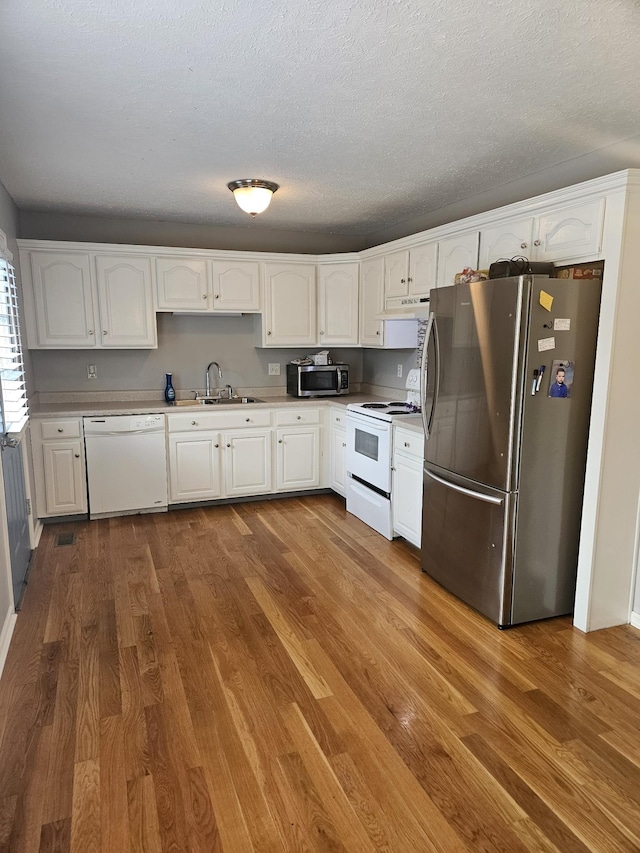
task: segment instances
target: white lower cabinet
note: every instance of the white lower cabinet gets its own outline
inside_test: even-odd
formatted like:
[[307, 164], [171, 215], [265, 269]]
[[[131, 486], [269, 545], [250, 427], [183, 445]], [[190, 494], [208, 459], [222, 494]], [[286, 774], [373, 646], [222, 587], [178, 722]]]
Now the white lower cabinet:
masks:
[[79, 418], [36, 421], [32, 422], [32, 455], [34, 472], [37, 516], [42, 518], [69, 515], [82, 514], [87, 512], [87, 495], [84, 450], [82, 435], [82, 424]]
[[272, 474], [271, 430], [261, 430], [244, 429], [223, 434], [223, 457], [225, 496], [243, 496], [263, 494], [273, 491]]
[[178, 433], [169, 435], [169, 467], [170, 477], [169, 488], [170, 502], [175, 503], [218, 498], [222, 496], [220, 435], [216, 432], [192, 433]]
[[424, 436], [420, 433], [394, 426], [393, 463], [392, 501], [393, 530], [395, 534], [402, 536], [417, 547], [421, 545], [422, 515], [423, 465], [424, 455]]
[[278, 429], [276, 435], [277, 440], [276, 453], [276, 491], [290, 491], [309, 488], [320, 487], [320, 426], [308, 426]]
[[330, 488], [346, 498], [346, 409], [332, 408], [330, 412], [329, 448], [330, 460]]

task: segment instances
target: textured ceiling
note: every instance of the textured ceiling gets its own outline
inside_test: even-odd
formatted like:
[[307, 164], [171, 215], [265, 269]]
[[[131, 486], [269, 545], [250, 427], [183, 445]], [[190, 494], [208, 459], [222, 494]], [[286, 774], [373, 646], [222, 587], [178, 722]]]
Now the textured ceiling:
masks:
[[623, 167], [640, 165], [640, 126], [640, 9], [636, 0], [272, 0], [125, 0], [0, 0], [0, 179], [21, 209], [160, 219], [233, 226], [247, 223], [225, 185], [231, 178], [262, 177], [282, 184], [268, 211], [256, 220], [256, 227], [364, 235], [595, 151], [605, 151], [628, 139]]

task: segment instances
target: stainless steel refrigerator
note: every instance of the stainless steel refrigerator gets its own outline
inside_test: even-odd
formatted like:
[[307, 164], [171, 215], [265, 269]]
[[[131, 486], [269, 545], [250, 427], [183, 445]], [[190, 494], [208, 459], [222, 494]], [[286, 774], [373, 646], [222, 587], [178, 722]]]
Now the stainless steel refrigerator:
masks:
[[551, 279], [545, 276], [523, 276], [477, 282], [432, 290], [422, 370], [421, 399], [425, 433], [425, 451], [421, 564], [424, 571], [460, 598], [502, 627], [572, 612], [573, 606], [600, 299], [599, 280]]

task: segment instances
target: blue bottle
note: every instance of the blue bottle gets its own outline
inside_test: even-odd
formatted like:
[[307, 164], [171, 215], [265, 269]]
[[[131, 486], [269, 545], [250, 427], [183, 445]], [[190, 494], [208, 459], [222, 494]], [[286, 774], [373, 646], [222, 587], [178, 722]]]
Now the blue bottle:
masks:
[[168, 403], [174, 403], [176, 397], [174, 388], [172, 384], [172, 374], [167, 372], [166, 377], [166, 382], [164, 394], [165, 400]]

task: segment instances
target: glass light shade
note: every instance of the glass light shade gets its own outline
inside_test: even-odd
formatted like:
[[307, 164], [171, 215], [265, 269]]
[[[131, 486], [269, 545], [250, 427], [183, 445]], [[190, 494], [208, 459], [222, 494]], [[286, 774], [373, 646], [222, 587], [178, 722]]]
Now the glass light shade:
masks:
[[239, 206], [242, 210], [253, 216], [266, 210], [270, 203], [273, 194], [279, 187], [279, 185], [269, 181], [254, 179], [242, 179], [230, 182], [227, 186], [232, 191]]

